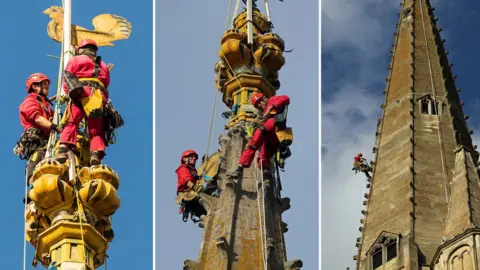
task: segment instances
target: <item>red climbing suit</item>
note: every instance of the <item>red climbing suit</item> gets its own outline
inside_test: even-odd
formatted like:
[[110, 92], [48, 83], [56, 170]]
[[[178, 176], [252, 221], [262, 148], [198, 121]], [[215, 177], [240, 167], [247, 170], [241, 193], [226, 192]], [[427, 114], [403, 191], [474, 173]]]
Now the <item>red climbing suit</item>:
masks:
[[[72, 101], [70, 116], [62, 131], [60, 138], [60, 142], [75, 145], [77, 138], [77, 130], [80, 122], [85, 116], [84, 110]], [[103, 118], [87, 118], [88, 131], [90, 140], [90, 152], [95, 151], [105, 151], [105, 137], [104, 122]], [[65, 70], [70, 72], [80, 78], [92, 78], [95, 67], [95, 63], [88, 55], [79, 55], [71, 58], [66, 67]], [[98, 78], [103, 84], [107, 90], [110, 82], [110, 73], [106, 64], [102, 61], [99, 66]], [[89, 86], [84, 86], [84, 89], [81, 95], [78, 99], [87, 97], [91, 94], [91, 90]], [[106, 104], [108, 99], [108, 91], [102, 92], [103, 104]], [[66, 84], [64, 83], [63, 88], [65, 93], [68, 94], [68, 89]]]
[[178, 167], [176, 171], [175, 171], [177, 175], [177, 193], [180, 192], [184, 192], [190, 190], [190, 189], [187, 185], [188, 180], [193, 182], [195, 185], [198, 179], [197, 170], [192, 166], [185, 164], [183, 164]]
[[42, 116], [49, 120], [53, 115], [53, 111], [50, 107], [50, 105], [46, 99], [46, 98], [38, 94], [34, 93], [30, 93], [24, 100], [20, 106], [19, 105], [20, 119], [21, 125], [23, 126], [24, 130], [26, 130], [32, 127], [37, 128], [41, 130], [48, 136], [50, 129], [42, 127], [34, 122], [38, 116]]
[[[270, 117], [263, 125], [265, 130], [262, 135], [262, 131], [260, 127], [256, 129], [251, 139], [247, 145], [247, 147], [242, 154], [240, 158], [239, 163], [245, 167], [249, 167], [253, 161], [256, 150], [260, 148], [260, 159], [262, 163], [263, 168], [267, 169], [271, 168], [270, 160], [272, 156], [276, 153], [279, 143], [275, 130], [275, 117]], [[290, 104], [290, 98], [286, 95], [282, 95], [278, 96], [274, 96], [269, 99], [267, 104], [264, 109], [264, 114], [269, 107], [273, 106], [277, 112], [281, 112], [286, 106]]]

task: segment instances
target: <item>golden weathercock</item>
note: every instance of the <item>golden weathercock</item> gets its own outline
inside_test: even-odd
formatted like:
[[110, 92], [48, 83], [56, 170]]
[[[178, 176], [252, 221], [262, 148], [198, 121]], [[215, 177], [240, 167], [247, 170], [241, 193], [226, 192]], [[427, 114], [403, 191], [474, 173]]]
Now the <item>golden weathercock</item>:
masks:
[[[106, 260], [109, 243], [113, 241], [112, 216], [120, 207], [120, 199], [117, 193], [120, 183], [119, 175], [109, 166], [102, 164], [94, 166], [89, 166], [89, 138], [80, 130], [75, 151], [70, 151], [68, 160], [64, 164], [49, 156], [38, 164], [32, 176], [32, 183], [27, 193], [31, 201], [27, 206], [25, 214], [26, 222], [26, 239], [35, 249], [34, 267], [39, 262], [49, 269], [66, 270], [80, 270], [95, 269], [104, 264]], [[97, 42], [99, 46], [112, 46], [111, 41], [128, 38], [131, 31], [131, 24], [120, 16], [104, 14], [94, 19], [95, 27], [112, 25], [112, 17], [122, 21], [125, 28], [121, 27], [124, 36], [112, 32], [109, 37], [106, 32], [102, 34], [97, 31], [87, 31], [77, 26], [71, 25], [71, 44], [76, 44], [76, 38], [89, 38]], [[53, 39], [59, 41], [59, 35], [52, 32], [50, 21], [48, 29], [49, 36]], [[57, 17], [58, 22], [57, 27], [65, 28], [64, 31], [68, 31], [70, 27], [62, 25], [63, 18]], [[54, 8], [63, 11], [61, 7], [51, 7], [43, 13], [47, 13]], [[58, 149], [59, 142], [55, 138], [54, 149]], [[87, 130], [84, 123], [83, 130]]]

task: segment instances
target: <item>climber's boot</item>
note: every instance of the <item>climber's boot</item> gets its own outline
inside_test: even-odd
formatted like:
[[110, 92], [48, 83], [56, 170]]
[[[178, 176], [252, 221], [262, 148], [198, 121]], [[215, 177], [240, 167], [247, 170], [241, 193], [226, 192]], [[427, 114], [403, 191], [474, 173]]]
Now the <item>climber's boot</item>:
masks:
[[66, 146], [62, 145], [58, 148], [58, 149], [57, 153], [54, 158], [59, 162], [61, 163], [65, 163], [68, 158], [67, 151], [68, 153], [68, 148]]
[[104, 156], [104, 152], [102, 151], [93, 151], [91, 154], [90, 161], [90, 165], [93, 166], [101, 164], [102, 160]]

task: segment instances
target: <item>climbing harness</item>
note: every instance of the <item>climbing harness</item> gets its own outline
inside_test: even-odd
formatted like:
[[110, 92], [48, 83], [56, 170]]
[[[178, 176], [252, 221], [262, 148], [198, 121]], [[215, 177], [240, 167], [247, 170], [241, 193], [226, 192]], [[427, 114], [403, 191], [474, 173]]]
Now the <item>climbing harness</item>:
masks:
[[39, 128], [31, 127], [23, 132], [20, 138], [17, 142], [13, 150], [15, 154], [18, 154], [21, 149], [22, 153], [19, 156], [21, 160], [28, 160], [34, 153], [42, 148], [46, 147], [48, 140], [46, 136]]
[[189, 218], [195, 223], [199, 222], [200, 220], [200, 216], [207, 213], [205, 211], [200, 205], [199, 202], [199, 198], [198, 196], [193, 199], [189, 201], [182, 200], [180, 204], [180, 208], [179, 213], [182, 214], [182, 220], [183, 222], [187, 222]]

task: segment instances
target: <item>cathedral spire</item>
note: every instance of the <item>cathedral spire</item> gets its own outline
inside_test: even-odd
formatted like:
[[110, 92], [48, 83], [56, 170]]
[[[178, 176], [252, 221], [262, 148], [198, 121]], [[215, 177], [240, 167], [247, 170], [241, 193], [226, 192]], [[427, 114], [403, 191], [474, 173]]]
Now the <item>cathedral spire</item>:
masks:
[[[452, 74], [450, 63], [443, 45], [445, 41], [440, 35], [441, 29], [436, 26], [437, 19], [428, 0], [403, 0], [391, 53], [390, 72], [386, 79], [387, 83], [384, 93], [383, 114], [377, 125], [375, 152], [376, 153], [370, 190], [365, 196], [366, 209], [361, 212], [365, 215], [360, 229], [362, 237], [356, 240], [359, 253], [356, 257], [358, 269], [370, 269], [389, 264], [401, 265], [407, 269], [418, 269], [422, 266], [430, 265], [434, 257], [445, 238], [445, 234], [454, 234], [473, 224], [472, 203], [480, 197], [469, 196], [469, 192], [477, 192], [472, 183], [478, 182], [478, 175], [475, 168], [478, 157], [470, 136], [471, 132], [467, 127], [455, 81], [456, 76]], [[452, 211], [454, 205], [462, 209]]]

